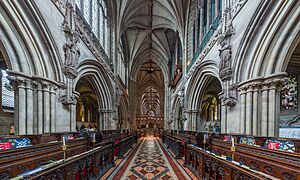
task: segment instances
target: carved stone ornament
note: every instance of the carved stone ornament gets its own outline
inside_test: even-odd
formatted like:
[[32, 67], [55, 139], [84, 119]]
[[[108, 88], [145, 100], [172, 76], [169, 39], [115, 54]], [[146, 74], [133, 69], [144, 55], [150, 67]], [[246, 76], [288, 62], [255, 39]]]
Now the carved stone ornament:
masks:
[[232, 63], [232, 48], [230, 44], [231, 37], [235, 32], [235, 31], [232, 24], [232, 19], [231, 12], [230, 8], [226, 8], [222, 17], [223, 19], [223, 24], [221, 28], [218, 31], [219, 36], [218, 41], [220, 45], [219, 54], [220, 59], [219, 68], [219, 76], [223, 84], [223, 86], [222, 93], [220, 97], [223, 105], [231, 107], [235, 105], [237, 103], [236, 99], [236, 95], [235, 91], [237, 90], [231, 88], [230, 81], [231, 80], [233, 76]]
[[63, 71], [67, 78], [74, 79], [76, 78], [78, 74], [77, 69], [78, 62], [80, 55], [80, 51], [77, 45], [79, 41], [79, 35], [78, 30], [76, 26], [76, 16], [75, 5], [68, 1], [67, 0], [66, 5], [65, 17], [62, 25], [62, 29], [65, 33], [67, 42], [64, 44], [63, 48], [65, 59], [65, 61], [63, 67]]
[[70, 105], [71, 104], [76, 105], [77, 103], [77, 97], [76, 99], [75, 95], [70, 96], [64, 95], [62, 96], [60, 96], [58, 100], [61, 102], [63, 103], [61, 104]]
[[[232, 78], [232, 73], [233, 73], [231, 68], [229, 67], [225, 68], [222, 69], [220, 68], [219, 76], [222, 81], [229, 80]], [[222, 65], [220, 61], [220, 66], [223, 65], [223, 63]], [[227, 62], [229, 61], [225, 62], [225, 64], [229, 63]]]

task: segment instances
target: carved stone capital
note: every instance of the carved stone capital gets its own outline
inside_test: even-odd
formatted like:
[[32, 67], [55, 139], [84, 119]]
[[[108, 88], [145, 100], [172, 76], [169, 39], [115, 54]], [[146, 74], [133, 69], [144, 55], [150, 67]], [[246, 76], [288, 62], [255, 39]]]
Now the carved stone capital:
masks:
[[10, 84], [13, 88], [15, 90], [18, 88], [25, 88], [26, 84], [26, 79], [22, 77], [16, 76], [7, 76], [7, 78], [10, 82]]

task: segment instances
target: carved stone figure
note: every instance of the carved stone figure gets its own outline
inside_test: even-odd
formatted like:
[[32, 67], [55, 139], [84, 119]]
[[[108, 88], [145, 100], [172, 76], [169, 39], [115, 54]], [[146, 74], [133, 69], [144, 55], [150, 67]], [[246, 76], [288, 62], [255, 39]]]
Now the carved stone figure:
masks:
[[221, 60], [220, 63], [219, 68], [221, 72], [223, 69], [230, 68], [231, 66], [231, 47], [226, 41], [222, 41], [221, 43], [220, 41], [221, 48], [219, 50], [219, 55]]
[[63, 47], [63, 49], [65, 53], [65, 61], [64, 65], [68, 67], [75, 68], [77, 67], [79, 56], [80, 58], [80, 51], [78, 47], [76, 45], [79, 39], [77, 31], [74, 31], [73, 35], [70, 38]]

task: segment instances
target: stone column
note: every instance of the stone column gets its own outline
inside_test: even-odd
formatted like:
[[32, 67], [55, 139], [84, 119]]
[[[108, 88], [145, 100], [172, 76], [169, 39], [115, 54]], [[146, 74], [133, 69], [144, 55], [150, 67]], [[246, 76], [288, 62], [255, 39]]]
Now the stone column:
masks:
[[104, 129], [103, 126], [104, 128], [103, 123], [104, 125], [103, 119], [103, 115], [101, 109], [98, 109], [99, 117], [98, 122], [98, 126], [99, 130], [103, 130]]
[[18, 105], [17, 108], [17, 113], [18, 115], [16, 120], [15, 118], [15, 124], [17, 124], [17, 130], [16, 134], [23, 135], [27, 134], [26, 133], [26, 96], [25, 83], [25, 79], [20, 77], [18, 77], [18, 89], [16, 90], [17, 92], [16, 101]]
[[33, 85], [34, 85], [32, 81], [30, 80], [26, 80], [26, 101], [27, 99], [26, 106], [27, 106], [26, 111], [26, 134], [34, 134], [34, 122], [33, 111], [34, 107], [33, 96]]
[[57, 87], [53, 85], [51, 85], [50, 88], [50, 122], [51, 126], [50, 128], [50, 132], [56, 132], [56, 93]]
[[44, 111], [42, 112], [44, 112], [43, 116], [44, 122], [44, 133], [50, 133], [50, 94], [49, 87], [50, 87], [48, 83], [44, 82], [42, 82], [43, 94], [43, 107]]
[[262, 87], [262, 94], [261, 101], [262, 99], [261, 115], [261, 127], [260, 132], [261, 130], [260, 134], [263, 136], [268, 136], [268, 112], [269, 114], [268, 109], [268, 103], [269, 105], [268, 101], [269, 91], [268, 86], [266, 86], [265, 83]]
[[[100, 117], [103, 117], [101, 118], [102, 120], [102, 124], [103, 122], [102, 128], [103, 130], [107, 130], [111, 129], [112, 125], [111, 124], [112, 122], [110, 121], [111, 117], [111, 115], [109, 114], [113, 113], [109, 111], [111, 110], [104, 109], [100, 109]], [[101, 124], [100, 125], [101, 127]]]
[[44, 122], [43, 115], [43, 96], [42, 85], [39, 81], [37, 84], [37, 102], [36, 100], [37, 106], [37, 133], [39, 134], [43, 134], [44, 132], [43, 126]]
[[14, 88], [15, 100], [15, 106], [14, 104], [15, 109], [14, 122], [15, 130], [15, 134], [21, 135], [25, 135], [27, 130], [26, 115], [26, 88], [25, 90], [26, 85], [25, 78], [21, 77], [13, 76], [7, 76], [7, 77], [10, 81], [10, 83], [13, 87]]
[[246, 88], [244, 87], [243, 86], [240, 90], [240, 99], [241, 97], [240, 106], [241, 110], [240, 111], [240, 133], [245, 134], [246, 132]]
[[245, 124], [245, 130], [246, 134], [250, 135], [252, 132], [252, 115], [253, 111], [251, 110], [253, 110], [252, 105], [253, 105], [252, 100], [253, 96], [252, 92], [252, 88], [251, 87], [247, 87], [249, 88], [246, 91], [246, 103], [245, 107], [246, 111]]
[[261, 135], [259, 129], [260, 129], [259, 112], [260, 107], [259, 104], [259, 100], [258, 96], [260, 85], [261, 84], [257, 83], [252, 86], [253, 95], [252, 102], [253, 106], [252, 104], [252, 135], [256, 136], [260, 136]]
[[268, 136], [274, 137], [278, 137], [279, 136], [279, 132], [280, 110], [280, 93], [282, 85], [283, 84], [285, 80], [284, 79], [279, 77], [278, 79], [274, 79], [270, 82], [269, 91], [269, 102], [268, 109], [269, 113], [268, 132]]

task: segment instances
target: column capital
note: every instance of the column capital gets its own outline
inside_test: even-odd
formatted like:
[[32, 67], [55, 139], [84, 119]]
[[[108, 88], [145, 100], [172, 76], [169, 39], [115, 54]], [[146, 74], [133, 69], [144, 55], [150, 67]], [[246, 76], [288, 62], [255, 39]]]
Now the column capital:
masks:
[[14, 76], [9, 76], [11, 75], [7, 76], [7, 78], [10, 82], [10, 83], [12, 86], [14, 90], [18, 88], [25, 88], [26, 86], [26, 79], [24, 77]]

